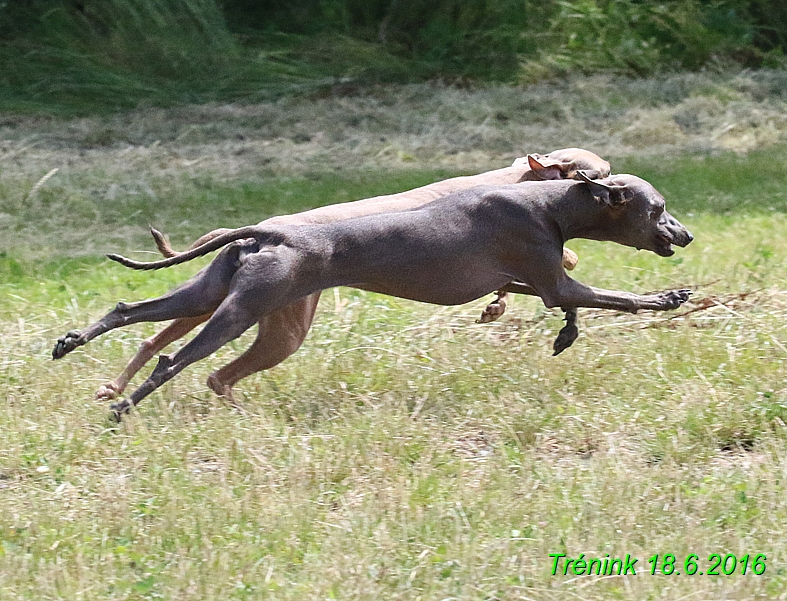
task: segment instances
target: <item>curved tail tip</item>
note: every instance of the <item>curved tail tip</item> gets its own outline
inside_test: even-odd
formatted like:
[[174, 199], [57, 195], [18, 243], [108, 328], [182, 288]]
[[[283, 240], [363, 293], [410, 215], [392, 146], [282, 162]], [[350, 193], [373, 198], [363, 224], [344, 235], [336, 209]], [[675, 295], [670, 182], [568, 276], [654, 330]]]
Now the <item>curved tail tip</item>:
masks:
[[149, 231], [154, 240], [155, 243], [159, 250], [163, 252], [161, 247], [166, 247], [167, 245], [164, 235], [158, 230], [150, 225]]
[[137, 270], [153, 270], [168, 266], [170, 265], [163, 261], [148, 263], [139, 262], [113, 253], [105, 255], [109, 259], [119, 263], [125, 267]]
[[117, 262], [125, 266], [129, 267], [133, 266], [134, 262], [133, 261], [122, 256], [114, 253], [110, 253], [105, 255], [109, 259], [113, 261]]

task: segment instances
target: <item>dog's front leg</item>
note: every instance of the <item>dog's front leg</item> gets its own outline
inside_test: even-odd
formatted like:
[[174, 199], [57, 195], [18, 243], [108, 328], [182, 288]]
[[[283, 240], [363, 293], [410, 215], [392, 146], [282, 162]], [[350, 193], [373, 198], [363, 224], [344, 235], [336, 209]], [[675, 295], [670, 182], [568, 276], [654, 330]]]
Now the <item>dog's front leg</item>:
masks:
[[610, 291], [585, 285], [565, 275], [552, 286], [538, 286], [539, 295], [547, 307], [582, 307], [608, 309], [623, 311], [633, 313], [643, 309], [661, 311], [676, 309], [689, 299], [691, 291], [687, 289], [673, 290], [647, 295], [639, 295], [622, 291]]
[[[577, 338], [579, 334], [577, 323], [578, 316], [576, 307], [561, 307], [565, 315], [566, 325], [562, 328], [553, 344], [553, 356], [556, 356], [571, 346]], [[510, 292], [535, 296], [539, 296], [534, 288], [526, 284], [519, 282], [511, 282], [498, 292], [498, 295], [505, 294]]]
[[[510, 292], [534, 296], [538, 296], [534, 289], [526, 284], [514, 282], [502, 289], [497, 291], [497, 298], [487, 305], [476, 323], [487, 323], [495, 321], [501, 317], [505, 312], [507, 308], [508, 296]], [[573, 270], [576, 266], [578, 262], [578, 256], [570, 249], [563, 247], [562, 264], [565, 270]], [[576, 321], [576, 314], [573, 319]]]
[[579, 333], [577, 325], [577, 308], [562, 308], [565, 314], [566, 325], [562, 328], [553, 344], [553, 356], [556, 356], [571, 346], [578, 337]]
[[535, 289], [528, 285], [520, 282], [512, 282], [497, 291], [497, 298], [490, 303], [484, 310], [476, 323], [488, 323], [497, 320], [504, 314], [507, 307], [508, 293], [512, 293], [523, 294], [533, 296], [539, 296]]
[[496, 298], [485, 307], [479, 319], [476, 320], [476, 323], [489, 323], [497, 320], [506, 312], [508, 297], [508, 292], [499, 289], [496, 293]]

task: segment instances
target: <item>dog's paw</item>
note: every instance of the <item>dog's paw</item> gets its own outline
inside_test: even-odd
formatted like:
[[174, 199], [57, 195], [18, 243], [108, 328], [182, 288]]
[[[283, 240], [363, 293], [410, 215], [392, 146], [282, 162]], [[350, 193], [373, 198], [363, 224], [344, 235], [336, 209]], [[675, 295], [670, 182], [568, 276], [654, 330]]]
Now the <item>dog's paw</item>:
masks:
[[679, 290], [675, 290], [664, 292], [659, 295], [660, 305], [662, 310], [672, 310], [676, 309], [689, 300], [689, 298], [692, 293], [690, 289], [683, 289]]
[[107, 401], [116, 399], [122, 392], [121, 388], [114, 382], [109, 382], [109, 383], [102, 385], [98, 390], [95, 395], [95, 400], [102, 400]]
[[59, 337], [52, 352], [53, 359], [59, 359], [72, 351], [76, 348], [85, 344], [86, 343], [80, 339], [80, 332], [76, 330], [71, 330], [66, 335]]
[[207, 383], [208, 386], [217, 396], [226, 398], [230, 403], [234, 405], [235, 401], [231, 385], [224, 384], [219, 379], [214, 372], [208, 376]]
[[579, 334], [578, 327], [573, 323], [571, 323], [566, 325], [562, 328], [553, 344], [553, 356], [556, 356], [568, 348], [573, 345]]
[[480, 318], [476, 320], [476, 323], [489, 323], [497, 320], [505, 313], [505, 307], [496, 301], [488, 305], [481, 314]]
[[110, 414], [109, 418], [116, 423], [121, 423], [123, 415], [128, 414], [133, 406], [128, 400], [124, 399], [118, 403], [115, 403], [110, 406]]
[[475, 323], [490, 323], [500, 318], [505, 313], [507, 306], [505, 295], [500, 295], [497, 299], [492, 302], [485, 308], [480, 317]]
[[565, 269], [571, 271], [577, 266], [578, 262], [578, 255], [571, 250], [564, 247], [563, 252], [562, 264]]

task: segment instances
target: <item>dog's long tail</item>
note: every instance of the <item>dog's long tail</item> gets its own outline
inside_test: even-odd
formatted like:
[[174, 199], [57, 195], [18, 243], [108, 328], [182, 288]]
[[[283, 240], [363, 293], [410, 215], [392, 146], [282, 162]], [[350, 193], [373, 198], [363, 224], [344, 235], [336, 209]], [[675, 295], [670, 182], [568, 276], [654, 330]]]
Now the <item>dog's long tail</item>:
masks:
[[257, 226], [246, 226], [234, 230], [230, 230], [197, 247], [162, 260], [151, 262], [140, 262], [115, 254], [106, 254], [108, 258], [130, 268], [138, 270], [154, 270], [168, 267], [186, 262], [214, 251], [234, 241], [249, 238], [259, 238], [263, 231]]
[[[174, 257], [183, 254], [172, 248], [165, 235], [150, 225], [150, 232], [159, 251], [165, 258]], [[235, 231], [227, 228], [220, 228], [207, 233], [202, 236], [191, 244], [184, 252], [197, 248], [223, 234]]]

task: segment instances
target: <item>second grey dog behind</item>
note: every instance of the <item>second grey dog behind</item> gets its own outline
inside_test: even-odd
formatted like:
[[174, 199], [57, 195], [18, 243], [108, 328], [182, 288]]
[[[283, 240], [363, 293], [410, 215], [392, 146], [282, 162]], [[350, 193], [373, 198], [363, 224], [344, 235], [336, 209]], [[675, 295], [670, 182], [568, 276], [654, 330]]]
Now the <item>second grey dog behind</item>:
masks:
[[[673, 255], [672, 245], [686, 246], [693, 240], [689, 231], [666, 211], [664, 199], [648, 182], [631, 175], [616, 175], [603, 180], [530, 182], [498, 187], [480, 187], [451, 195], [414, 210], [360, 217], [323, 225], [279, 226], [248, 226], [221, 235], [202, 246], [166, 260], [143, 264], [111, 254], [110, 258], [135, 269], [155, 269], [181, 263], [231, 244], [211, 265], [187, 283], [161, 298], [130, 304], [123, 303], [83, 332], [70, 332], [58, 340], [52, 356], [57, 359], [108, 330], [140, 321], [159, 321], [214, 312], [204, 329], [195, 338], [172, 356], [162, 355], [153, 373], [131, 396], [112, 407], [118, 416], [184, 369], [242, 334], [264, 315], [296, 299], [330, 287], [347, 285], [418, 301], [447, 305], [466, 303], [499, 289], [538, 295], [548, 307], [590, 307], [635, 312], [641, 309], [674, 310], [689, 298], [689, 290], [675, 290], [646, 296], [589, 287], [570, 278], [562, 266], [564, 241], [576, 238], [610, 241], [667, 256]], [[222, 273], [229, 268], [236, 270], [228, 284]]]

